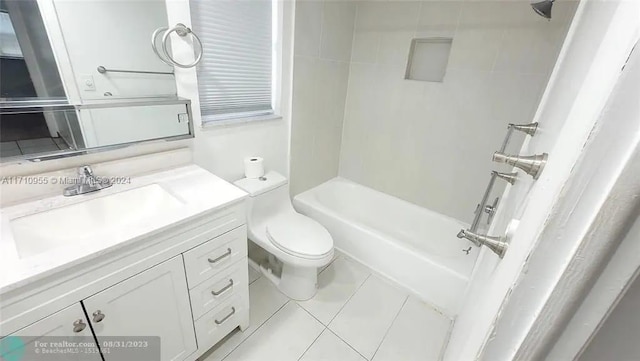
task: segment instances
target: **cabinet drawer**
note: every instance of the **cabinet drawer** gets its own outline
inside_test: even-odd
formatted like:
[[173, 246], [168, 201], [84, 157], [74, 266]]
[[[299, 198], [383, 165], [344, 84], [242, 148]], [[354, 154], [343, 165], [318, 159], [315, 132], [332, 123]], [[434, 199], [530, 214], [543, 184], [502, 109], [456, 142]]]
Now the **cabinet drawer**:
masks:
[[248, 296], [248, 263], [246, 257], [242, 259], [213, 277], [201, 283], [190, 291], [191, 304], [194, 319], [197, 319], [203, 315], [236, 295], [244, 296]]
[[183, 254], [188, 283], [190, 290], [196, 286], [242, 258], [247, 257], [247, 244], [246, 225], [236, 229], [202, 244], [188, 251]]
[[207, 349], [211, 347], [221, 340], [234, 329], [238, 326], [244, 323], [248, 323], [248, 316], [249, 302], [248, 297], [235, 296], [222, 304], [218, 307], [210, 311], [195, 322], [196, 337], [200, 349]]

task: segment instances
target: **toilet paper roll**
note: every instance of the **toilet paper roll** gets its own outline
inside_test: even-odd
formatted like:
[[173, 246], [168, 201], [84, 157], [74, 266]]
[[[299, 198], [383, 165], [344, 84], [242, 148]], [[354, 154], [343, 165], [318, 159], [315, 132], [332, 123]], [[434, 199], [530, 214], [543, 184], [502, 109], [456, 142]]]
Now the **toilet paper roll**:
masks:
[[254, 179], [262, 177], [264, 174], [264, 169], [263, 158], [259, 157], [248, 157], [244, 159], [244, 170], [246, 178]]

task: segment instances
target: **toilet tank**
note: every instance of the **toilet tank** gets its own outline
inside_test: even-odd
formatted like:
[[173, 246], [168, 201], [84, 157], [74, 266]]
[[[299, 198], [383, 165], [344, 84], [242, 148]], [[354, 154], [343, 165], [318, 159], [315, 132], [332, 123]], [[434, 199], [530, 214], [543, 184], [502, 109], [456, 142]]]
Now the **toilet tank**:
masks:
[[266, 173], [263, 177], [255, 179], [243, 178], [233, 184], [249, 193], [248, 212], [248, 221], [252, 223], [261, 221], [266, 218], [274, 216], [282, 212], [294, 211], [289, 196], [289, 188], [287, 179], [282, 175], [273, 171]]

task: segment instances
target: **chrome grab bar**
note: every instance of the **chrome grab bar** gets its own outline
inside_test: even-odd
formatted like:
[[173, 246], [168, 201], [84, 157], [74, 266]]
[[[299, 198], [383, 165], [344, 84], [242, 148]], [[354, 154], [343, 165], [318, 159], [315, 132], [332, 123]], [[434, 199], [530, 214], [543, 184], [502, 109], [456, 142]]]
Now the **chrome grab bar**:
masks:
[[492, 173], [490, 179], [489, 183], [482, 198], [479, 208], [479, 211], [475, 213], [473, 221], [469, 230], [472, 232], [476, 232], [481, 218], [483, 213], [482, 210], [484, 210], [486, 206], [487, 201], [494, 185], [496, 177], [495, 173]]
[[[484, 210], [487, 205], [487, 201], [494, 185], [496, 178], [504, 179], [510, 183], [515, 182], [515, 174], [509, 174], [513, 176], [512, 181], [504, 177], [505, 173], [500, 173], [492, 171], [489, 183], [487, 187], [480, 203], [476, 209], [475, 215], [473, 221], [469, 230], [472, 232], [476, 232], [483, 212], [477, 210]], [[538, 124], [536, 121], [536, 123], [522, 124], [516, 124], [510, 123], [508, 126], [507, 132], [500, 148], [497, 153], [502, 153], [505, 151], [514, 130], [522, 132], [530, 136], [534, 136], [537, 130]]]
[[[503, 238], [497, 237], [484, 236], [477, 233], [477, 229], [480, 222], [480, 219], [483, 213], [489, 213], [488, 224], [490, 224], [495, 214], [499, 198], [494, 201], [493, 205], [487, 205], [487, 201], [494, 185], [496, 178], [502, 179], [513, 185], [517, 178], [517, 173], [500, 173], [492, 170], [489, 183], [480, 202], [475, 211], [475, 215], [471, 227], [467, 230], [462, 229], [456, 237], [468, 239], [477, 246], [484, 245], [488, 247], [502, 258], [507, 248], [507, 244]], [[494, 154], [494, 161], [496, 158], [496, 154], [502, 155], [506, 148], [514, 130], [522, 132], [530, 136], [534, 136], [537, 130], [538, 122], [526, 124], [509, 124], [506, 134], [499, 151]], [[542, 156], [546, 161], [546, 154]], [[540, 173], [536, 170], [536, 175]]]
[[110, 69], [106, 68], [103, 66], [97, 66], [97, 71], [102, 74], [109, 73], [107, 72], [118, 73], [130, 73], [149, 74], [170, 75], [174, 75], [173, 71], [169, 72], [153, 71], [131, 70], [117, 69]]

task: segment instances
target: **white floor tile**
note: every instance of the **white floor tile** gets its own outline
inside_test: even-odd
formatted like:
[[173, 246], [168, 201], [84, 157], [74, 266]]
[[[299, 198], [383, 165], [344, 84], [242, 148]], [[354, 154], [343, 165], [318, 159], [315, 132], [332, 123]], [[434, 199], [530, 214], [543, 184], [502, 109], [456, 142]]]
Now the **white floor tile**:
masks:
[[254, 282], [249, 286], [250, 302], [250, 327], [243, 332], [237, 332], [219, 343], [213, 349], [203, 360], [210, 361], [220, 361], [253, 333], [266, 321], [278, 311], [278, 310], [290, 300], [276, 289], [276, 288], [268, 279], [261, 277]]
[[369, 360], [373, 356], [407, 297], [403, 292], [372, 274], [365, 282], [334, 319], [329, 326], [332, 331]]
[[36, 138], [38, 139], [17, 140], [18, 144], [20, 148], [35, 147], [41, 147], [45, 146], [54, 145], [55, 147], [55, 143], [52, 138]]
[[3, 151], [19, 150], [17, 142], [13, 141], [10, 141], [6, 142], [1, 142], [0, 145], [0, 151]]
[[299, 361], [367, 361], [363, 357], [334, 334], [328, 329], [326, 329], [307, 351]]
[[393, 323], [375, 356], [372, 361], [419, 361], [437, 361], [447, 336], [451, 321], [446, 317], [436, 311], [428, 305], [413, 297], [409, 298]]
[[334, 255], [331, 261], [326, 265], [318, 269], [318, 273], [322, 272], [323, 271], [328, 267], [336, 260], [340, 257], [342, 257], [342, 255], [339, 251], [335, 250], [334, 253]]
[[3, 157], [10, 157], [22, 155], [22, 152], [17, 148], [13, 149], [3, 150], [0, 150], [0, 156]]
[[57, 145], [53, 144], [53, 141], [52, 144], [46, 145], [41, 145], [29, 147], [25, 147], [21, 146], [21, 150], [23, 154], [32, 154], [49, 152], [53, 152], [58, 151], [60, 150]]
[[249, 284], [251, 284], [259, 278], [261, 277], [261, 273], [255, 270], [253, 267], [249, 266]]
[[365, 267], [355, 262], [340, 256], [318, 276], [318, 292], [311, 300], [299, 302], [299, 304], [324, 324], [328, 325], [350, 298], [363, 283], [370, 274], [369, 270]]
[[294, 302], [289, 302], [227, 357], [224, 361], [262, 361], [266, 360], [289, 361], [297, 361], [320, 334], [325, 327]]
[[66, 148], [66, 144], [64, 140], [60, 137], [56, 138], [53, 138], [54, 142], [58, 145], [61, 146], [65, 146]]

